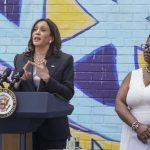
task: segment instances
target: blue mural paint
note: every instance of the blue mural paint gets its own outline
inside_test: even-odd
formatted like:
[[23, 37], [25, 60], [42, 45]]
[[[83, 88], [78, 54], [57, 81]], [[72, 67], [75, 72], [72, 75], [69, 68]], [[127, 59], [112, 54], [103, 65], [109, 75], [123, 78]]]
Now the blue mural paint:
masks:
[[75, 84], [77, 88], [78, 88], [90, 97], [103, 104], [111, 106], [114, 106], [115, 102], [116, 95], [119, 88], [119, 86], [116, 68], [116, 51], [115, 47], [111, 44], [98, 48], [89, 54], [85, 56], [75, 63]]
[[116, 0], [111, 0], [113, 1], [117, 3], [119, 2]]
[[18, 26], [19, 26], [20, 20], [20, 15], [22, 3], [22, 0], [12, 0], [14, 1], [10, 0], [1, 0], [0, 3], [0, 11], [8, 20], [12, 22]]

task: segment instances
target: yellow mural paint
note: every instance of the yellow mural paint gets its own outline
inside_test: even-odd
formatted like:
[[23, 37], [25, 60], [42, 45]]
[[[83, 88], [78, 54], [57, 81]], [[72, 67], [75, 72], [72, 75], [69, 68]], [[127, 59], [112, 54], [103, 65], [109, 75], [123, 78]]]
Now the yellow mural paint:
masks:
[[54, 0], [47, 0], [46, 7], [46, 17], [52, 19], [57, 25], [60, 31], [62, 39], [66, 39], [73, 36], [74, 35], [78, 33], [95, 24], [96, 22], [96, 20], [94, 19], [86, 12], [80, 6], [75, 0]]
[[138, 63], [140, 68], [141, 68], [145, 67], [147, 63], [144, 61], [143, 51], [138, 50]]
[[91, 150], [92, 139], [93, 140], [97, 141], [95, 142], [98, 143], [101, 147], [102, 149], [107, 150], [119, 150], [120, 144], [119, 146], [119, 142], [112, 141], [105, 139], [102, 137], [95, 134], [81, 131], [71, 128], [70, 127], [72, 136], [78, 138], [80, 142], [80, 147], [83, 149], [87, 150]]

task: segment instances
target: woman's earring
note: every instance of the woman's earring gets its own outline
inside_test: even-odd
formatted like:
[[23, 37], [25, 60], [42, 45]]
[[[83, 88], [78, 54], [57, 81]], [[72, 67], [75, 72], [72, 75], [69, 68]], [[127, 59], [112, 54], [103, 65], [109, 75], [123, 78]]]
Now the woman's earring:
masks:
[[51, 44], [51, 40], [50, 39], [49, 44]]

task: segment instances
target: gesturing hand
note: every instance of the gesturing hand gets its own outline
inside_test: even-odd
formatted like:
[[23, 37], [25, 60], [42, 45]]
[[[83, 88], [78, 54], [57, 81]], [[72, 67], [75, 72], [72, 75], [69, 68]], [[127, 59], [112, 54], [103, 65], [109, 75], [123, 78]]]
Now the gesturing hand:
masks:
[[26, 80], [31, 76], [31, 72], [28, 72], [27, 69], [28, 66], [31, 65], [31, 61], [27, 60], [29, 61], [24, 65], [23, 70], [24, 68], [24, 73], [22, 77], [21, 78], [22, 80]]
[[31, 76], [31, 72], [29, 72], [28, 73], [27, 68], [29, 65], [33, 65], [35, 67], [36, 75], [40, 78], [42, 79], [47, 83], [50, 77], [49, 74], [49, 72], [46, 65], [46, 60], [40, 63], [38, 62], [33, 62], [29, 60], [28, 61], [24, 66], [23, 68], [25, 72], [24, 73], [22, 77], [21, 78], [22, 80], [26, 80]]
[[18, 82], [14, 84], [14, 88], [17, 89], [19, 86], [21, 81], [22, 80], [26, 80], [31, 76], [31, 72], [29, 72], [26, 70], [27, 68], [31, 63], [31, 61], [29, 61], [24, 65], [23, 70], [24, 68], [24, 73], [21, 78], [22, 79], [18, 81], [20, 82]]
[[36, 75], [40, 78], [42, 79], [47, 83], [50, 77], [49, 72], [46, 65], [46, 60], [40, 63], [32, 62], [29, 63], [33, 65], [34, 65], [36, 71]]

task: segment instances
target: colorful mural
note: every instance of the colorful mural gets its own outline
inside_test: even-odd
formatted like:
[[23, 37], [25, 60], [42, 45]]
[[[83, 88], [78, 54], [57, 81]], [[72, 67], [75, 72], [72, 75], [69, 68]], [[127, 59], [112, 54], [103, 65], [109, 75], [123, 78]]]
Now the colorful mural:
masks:
[[[150, 2], [146, 1], [139, 2], [138, 0], [133, 1], [129, 0], [124, 1], [114, 0], [101, 1], [101, 0], [38, 0], [12, 0], [1, 0], [0, 5], [0, 73], [7, 67], [13, 68], [13, 59], [16, 54], [24, 51], [27, 45], [30, 33], [30, 29], [34, 21], [42, 17], [48, 17], [55, 21], [60, 30], [63, 44], [62, 49], [63, 51], [71, 54], [74, 56], [75, 79], [75, 95], [71, 102], [75, 108], [71, 116], [69, 116], [72, 136], [76, 137], [79, 141], [80, 148], [88, 150], [119, 150], [119, 146], [121, 127], [122, 123], [115, 112], [114, 107], [116, 94], [123, 78], [130, 70], [141, 67], [145, 65], [143, 58], [143, 51], [140, 47], [140, 44], [144, 43], [149, 33], [149, 20], [148, 12], [150, 12]], [[141, 3], [144, 5], [135, 5]], [[147, 9], [143, 9], [144, 6]]]

